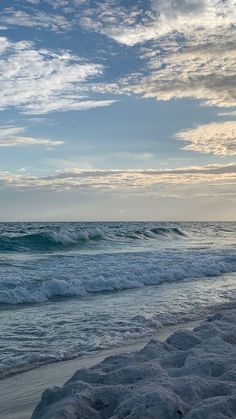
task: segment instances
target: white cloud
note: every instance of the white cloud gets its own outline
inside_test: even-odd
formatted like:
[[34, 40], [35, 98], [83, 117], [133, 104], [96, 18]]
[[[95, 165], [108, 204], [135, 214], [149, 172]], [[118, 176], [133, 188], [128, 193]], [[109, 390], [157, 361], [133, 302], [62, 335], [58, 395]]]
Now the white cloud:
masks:
[[183, 45], [178, 43], [177, 39], [171, 40], [164, 40], [162, 45], [157, 44], [150, 48], [143, 49], [143, 57], [147, 61], [148, 75], [139, 76], [137, 80], [130, 78], [128, 89], [132, 92], [140, 94], [146, 97], [153, 97], [159, 100], [169, 100], [173, 98], [194, 98], [202, 101], [206, 104], [222, 107], [230, 107], [235, 106], [236, 100], [236, 32], [232, 30], [227, 31], [222, 29], [213, 33], [202, 31], [190, 35]]
[[0, 37], [0, 54], [3, 54], [10, 46], [11, 45], [7, 38], [3, 37]]
[[[109, 83], [89, 85], [95, 93], [132, 93], [161, 100], [170, 100], [174, 98], [190, 98], [197, 99], [209, 106], [231, 107], [236, 105], [236, 0], [152, 0], [148, 8], [138, 3], [134, 6], [121, 6], [121, 1], [107, 0], [92, 7], [86, 6], [77, 14], [74, 9], [73, 18], [69, 19], [64, 16], [48, 14], [36, 9], [33, 16], [25, 11], [19, 11], [9, 8], [4, 11], [5, 21], [11, 24], [45, 27], [54, 30], [66, 30], [76, 26], [78, 18], [83, 28], [101, 33], [128, 47], [139, 45], [137, 53], [144, 63], [138, 74], [130, 74], [121, 80]], [[68, 57], [63, 66], [59, 53], [54, 55], [48, 50], [44, 57], [40, 49], [35, 57], [25, 57], [25, 50], [18, 53], [30, 68], [34, 60], [50, 67], [52, 71], [50, 77], [45, 73], [44, 81], [50, 92], [46, 96], [46, 100], [30, 100], [29, 104], [26, 97], [21, 105], [27, 113], [46, 113], [55, 110], [84, 109], [96, 106], [111, 105], [111, 101], [96, 101], [86, 98], [87, 88], [75, 74], [75, 69], [78, 76], [78, 63], [73, 62], [74, 58]], [[53, 3], [47, 2], [54, 8], [70, 9], [87, 1], [80, 0], [57, 0]], [[33, 95], [41, 81], [37, 76], [38, 69], [34, 68], [34, 77], [25, 81], [32, 90]], [[102, 73], [103, 67], [93, 64], [89, 65], [94, 74], [88, 73], [87, 77], [96, 76]], [[14, 56], [14, 67], [17, 68], [19, 64], [13, 47], [11, 60]], [[57, 88], [61, 83], [61, 91], [51, 94], [53, 82]], [[20, 77], [13, 81], [17, 87]], [[31, 51], [36, 52], [31, 44]], [[23, 80], [20, 85], [24, 88]], [[19, 97], [19, 91], [15, 97]]]
[[140, 50], [140, 56], [145, 62], [145, 66], [144, 70], [136, 73], [127, 75], [115, 83], [105, 85], [97, 84], [93, 88], [101, 92], [138, 94], [144, 97], [150, 97], [160, 100], [168, 101], [172, 99], [187, 98], [197, 99], [206, 105], [210, 106], [227, 107], [234, 107], [236, 103], [236, 31], [219, 29], [218, 32], [211, 33], [201, 30], [194, 32], [186, 39], [182, 42], [179, 42], [176, 36], [163, 38], [149, 46], [143, 46]]
[[66, 8], [70, 8], [74, 6], [80, 6], [80, 5], [90, 1], [91, 0], [54, 0], [52, 4], [51, 0], [43, 0], [45, 1], [49, 4], [51, 4], [53, 8], [60, 8], [60, 7], [64, 9], [69, 10]]
[[37, 145], [35, 146], [41, 145], [39, 146], [51, 147], [63, 144], [63, 141], [58, 140], [56, 141], [43, 138], [34, 137], [21, 135], [21, 134], [25, 132], [25, 128], [21, 127], [18, 127], [7, 126], [3, 127], [0, 127], [0, 147], [9, 147], [28, 146]]
[[192, 143], [185, 146], [184, 149], [185, 150], [195, 151], [203, 153], [211, 153], [215, 155], [224, 156], [231, 156], [236, 155], [236, 121], [227, 121], [229, 122], [213, 123], [205, 124], [198, 127], [194, 129], [184, 131], [176, 134], [176, 138], [190, 142]]
[[154, 40], [176, 31], [182, 34], [188, 34], [200, 28], [211, 29], [221, 26], [229, 26], [234, 24], [236, 17], [236, 0], [230, 0], [154, 0], [151, 1], [151, 6], [148, 10], [138, 6], [128, 7], [122, 7], [118, 1], [108, 0], [99, 4], [98, 8], [88, 9], [85, 12], [81, 20], [81, 24], [88, 29], [95, 30], [104, 34], [118, 42], [130, 46], [147, 41]]
[[64, 12], [70, 11], [68, 12], [71, 12], [72, 11], [74, 6], [79, 6], [89, 1], [89, 0], [46, 0], [27, 0], [27, 2], [32, 4], [37, 5], [41, 3], [46, 3], [54, 9], [57, 9], [62, 8]]
[[37, 50], [32, 42], [23, 41], [14, 43], [8, 41], [5, 37], [0, 38], [0, 89], [1, 93], [0, 98], [0, 109], [2, 110], [11, 107], [17, 107], [21, 109], [23, 113], [30, 114], [45, 114], [53, 111], [82, 110], [97, 107], [110, 105], [114, 101], [106, 100], [96, 100], [88, 95], [90, 83], [90, 79], [101, 75], [103, 71], [103, 66], [96, 64], [83, 62], [79, 57], [72, 54], [68, 51], [62, 51], [56, 52], [46, 49], [41, 49]]
[[33, 14], [22, 10], [16, 10], [12, 8], [7, 8], [2, 12], [0, 14], [0, 18], [5, 26], [21, 26], [28, 27], [47, 28], [53, 31], [58, 31], [71, 29], [73, 23], [72, 21], [68, 21], [65, 17], [61, 15], [49, 14], [39, 10], [34, 10]]
[[120, 93], [125, 92], [139, 94], [145, 97], [152, 97], [158, 100], [170, 100], [176, 98], [190, 98], [197, 99], [210, 106], [229, 107], [235, 106], [236, 102], [236, 0], [155, 0], [151, 2], [152, 7], [145, 10], [139, 6], [131, 7], [121, 7], [118, 2], [114, 2], [110, 0], [99, 5], [98, 10], [89, 8], [81, 19], [81, 23], [85, 28], [102, 33], [116, 41], [129, 47], [138, 45], [140, 58], [144, 61], [144, 67], [138, 73], [130, 74], [118, 82], [107, 86], [96, 86], [102, 90]]

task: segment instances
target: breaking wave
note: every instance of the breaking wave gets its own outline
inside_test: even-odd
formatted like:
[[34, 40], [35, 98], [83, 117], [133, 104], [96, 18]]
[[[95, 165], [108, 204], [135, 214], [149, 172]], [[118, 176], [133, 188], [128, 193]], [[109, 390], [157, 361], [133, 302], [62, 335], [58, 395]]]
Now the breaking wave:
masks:
[[[65, 267], [62, 262], [61, 268], [57, 270], [57, 279], [53, 270], [47, 270], [47, 265], [44, 265], [44, 269], [47, 273], [43, 280], [40, 275], [39, 280], [35, 279], [33, 270], [30, 277], [26, 277], [19, 282], [10, 282], [3, 284], [0, 293], [0, 304], [13, 304], [38, 303], [61, 297], [81, 297], [91, 294], [95, 294], [103, 292], [109, 292], [139, 288], [147, 286], [158, 285], [165, 282], [188, 281], [195, 279], [207, 277], [217, 277], [224, 274], [236, 272], [236, 259], [235, 252], [229, 251], [221, 251], [179, 252], [176, 251], [172, 252], [160, 252], [156, 253], [146, 252], [110, 255], [109, 254], [89, 256], [81, 258], [76, 257], [77, 265], [73, 271], [73, 258], [72, 256], [70, 270], [65, 272]], [[43, 260], [39, 263], [45, 263]]]
[[99, 240], [103, 238], [101, 232], [94, 230], [96, 231], [85, 231], [81, 232], [71, 231], [54, 231], [42, 233], [27, 234], [19, 236], [11, 237], [0, 237], [0, 250], [11, 251], [24, 251], [28, 250], [33, 251], [48, 251], [64, 247], [71, 247], [78, 244], [82, 244], [90, 241], [94, 241]]
[[186, 233], [176, 227], [154, 227], [156, 228], [145, 229], [147, 228], [124, 231], [111, 231], [113, 230], [105, 231], [98, 229], [86, 229], [80, 230], [64, 229], [41, 232], [23, 234], [12, 236], [0, 236], [0, 251], [11, 251], [9, 252], [30, 251], [34, 252], [41, 251], [51, 251], [76, 247], [94, 243], [101, 241], [106, 241], [111, 242], [125, 240], [138, 240], [159, 239], [163, 238], [168, 239], [181, 237], [185, 237]]

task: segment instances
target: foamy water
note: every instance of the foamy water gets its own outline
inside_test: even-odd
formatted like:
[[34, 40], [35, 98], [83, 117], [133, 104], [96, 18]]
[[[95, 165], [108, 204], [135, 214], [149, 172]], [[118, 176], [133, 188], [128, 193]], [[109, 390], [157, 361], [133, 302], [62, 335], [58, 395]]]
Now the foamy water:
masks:
[[234, 304], [235, 298], [236, 258], [236, 223], [18, 223], [8, 224], [0, 224], [0, 263], [1, 353], [0, 374], [3, 376], [45, 363], [71, 358], [91, 351], [125, 344], [135, 339], [156, 334], [159, 328], [171, 324], [180, 324], [186, 321], [201, 318], [221, 307]]

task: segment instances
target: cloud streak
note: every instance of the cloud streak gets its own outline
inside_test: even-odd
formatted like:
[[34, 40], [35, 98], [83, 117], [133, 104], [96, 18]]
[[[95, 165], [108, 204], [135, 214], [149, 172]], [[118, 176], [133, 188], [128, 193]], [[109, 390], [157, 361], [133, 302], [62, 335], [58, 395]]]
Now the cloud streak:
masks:
[[63, 143], [63, 141], [59, 140], [55, 141], [43, 138], [33, 137], [20, 135], [25, 132], [25, 128], [22, 127], [18, 127], [6, 126], [4, 127], [0, 127], [0, 147], [14, 147], [25, 146], [23, 147], [30, 146], [39, 146], [52, 147], [60, 145], [64, 144]]
[[0, 183], [1, 187], [12, 187], [15, 189], [29, 188], [40, 189], [49, 189], [57, 191], [68, 191], [73, 189], [92, 190], [100, 192], [112, 191], [119, 192], [132, 191], [139, 194], [148, 193], [155, 194], [162, 190], [168, 197], [169, 189], [172, 193], [181, 194], [182, 188], [197, 188], [198, 192], [209, 188], [211, 190], [223, 187], [222, 194], [226, 188], [228, 194], [235, 195], [236, 173], [236, 163], [225, 165], [216, 164], [214, 165], [185, 167], [176, 169], [154, 170], [81, 170], [76, 168], [72, 170], [67, 170], [59, 172], [54, 175], [45, 177], [38, 177], [21, 174], [16, 174], [4, 172], [0, 173]]

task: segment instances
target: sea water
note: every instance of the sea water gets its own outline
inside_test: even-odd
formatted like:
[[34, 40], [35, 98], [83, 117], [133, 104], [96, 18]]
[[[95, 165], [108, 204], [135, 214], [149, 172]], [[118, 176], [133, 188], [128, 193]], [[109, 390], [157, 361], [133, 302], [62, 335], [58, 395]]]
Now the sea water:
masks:
[[90, 352], [129, 344], [134, 341], [158, 334], [158, 330], [168, 325], [180, 325], [188, 321], [200, 319], [211, 313], [221, 309], [234, 306], [236, 293], [236, 223], [170, 223], [146, 222], [79, 223], [0, 223], [0, 377], [23, 371], [47, 363], [73, 358]]

